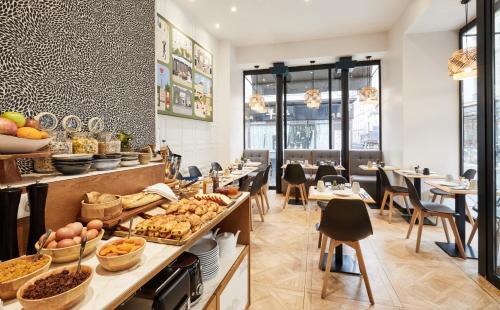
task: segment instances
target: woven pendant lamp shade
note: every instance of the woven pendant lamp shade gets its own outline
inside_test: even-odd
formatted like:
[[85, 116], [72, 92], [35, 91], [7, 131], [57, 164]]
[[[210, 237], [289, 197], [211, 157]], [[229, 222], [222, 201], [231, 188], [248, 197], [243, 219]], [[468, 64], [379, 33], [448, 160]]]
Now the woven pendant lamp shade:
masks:
[[264, 97], [260, 94], [258, 93], [256, 93], [250, 97], [249, 102], [249, 106], [252, 111], [257, 111], [255, 112], [263, 113], [267, 111], [266, 107], [265, 106], [265, 101]]
[[306, 104], [307, 107], [313, 109], [319, 109], [321, 102], [321, 94], [319, 89], [310, 89], [308, 90], [307, 90], [304, 96], [304, 100]]
[[364, 87], [360, 90], [358, 95], [360, 103], [361, 102], [370, 102], [370, 103], [374, 102], [378, 102], [379, 98], [379, 93], [377, 87], [367, 86], [365, 87]]
[[448, 75], [453, 77], [454, 80], [463, 80], [469, 78], [477, 78], [477, 52], [476, 48], [471, 47], [466, 49], [461, 49], [454, 52], [448, 61]]

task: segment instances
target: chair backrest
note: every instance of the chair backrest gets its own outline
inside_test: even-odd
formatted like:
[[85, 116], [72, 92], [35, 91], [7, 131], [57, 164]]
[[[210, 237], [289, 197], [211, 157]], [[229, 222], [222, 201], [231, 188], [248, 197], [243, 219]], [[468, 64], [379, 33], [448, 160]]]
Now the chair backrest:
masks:
[[188, 169], [190, 177], [201, 177], [202, 175], [202, 174], [198, 167], [196, 166], [189, 166]]
[[322, 178], [323, 176], [330, 175], [337, 175], [337, 171], [336, 171], [335, 167], [334, 167], [330, 165], [320, 165], [318, 168], [317, 173], [316, 171], [315, 182], [316, 182]]
[[287, 160], [294, 161], [303, 161], [307, 160], [309, 163], [313, 163], [312, 152], [311, 150], [297, 149], [284, 149], [283, 159], [286, 163]]
[[250, 195], [253, 196], [257, 194], [260, 190], [263, 184], [264, 175], [265, 171], [259, 171], [256, 176], [253, 178], [251, 187], [250, 188]]
[[366, 171], [359, 168], [359, 165], [366, 165], [369, 160], [374, 161], [378, 160], [382, 160], [382, 151], [378, 150], [349, 150], [349, 171], [351, 175], [374, 175], [374, 171]]
[[357, 241], [365, 238], [373, 234], [373, 231], [370, 218], [363, 200], [337, 199], [331, 199], [328, 204], [324, 211], [323, 209], [319, 227], [319, 231], [330, 238], [340, 241]]
[[425, 209], [422, 204], [420, 200], [419, 196], [416, 189], [411, 180], [406, 177], [404, 177], [408, 189], [409, 195], [409, 197], [412, 204], [415, 208]]
[[381, 184], [383, 188], [388, 190], [391, 191], [392, 191], [392, 187], [389, 179], [384, 169], [380, 167], [378, 167], [378, 171], [380, 175], [381, 180]]
[[465, 171], [462, 176], [467, 179], [470, 180], [474, 179], [474, 178], [476, 174], [476, 170], [474, 169], [469, 169]]
[[326, 175], [322, 177], [321, 180], [326, 183], [327, 182], [333, 183], [335, 180], [336, 184], [344, 184], [348, 182], [347, 179], [342, 176], [338, 175]]
[[223, 169], [221, 165], [217, 162], [212, 162], [211, 165], [211, 171], [222, 171]]
[[271, 170], [272, 165], [267, 165], [266, 170], [265, 168], [264, 173], [262, 185], [267, 185], [269, 178], [270, 168]]
[[284, 178], [288, 183], [293, 184], [298, 184], [305, 183], [306, 179], [305, 174], [301, 165], [299, 164], [288, 164], [285, 169]]

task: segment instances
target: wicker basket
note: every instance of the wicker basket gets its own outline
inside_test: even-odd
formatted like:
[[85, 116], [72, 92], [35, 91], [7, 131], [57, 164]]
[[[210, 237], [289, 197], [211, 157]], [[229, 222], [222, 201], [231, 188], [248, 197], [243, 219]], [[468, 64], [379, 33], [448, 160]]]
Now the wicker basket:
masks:
[[121, 215], [123, 210], [122, 206], [121, 197], [117, 195], [115, 200], [109, 202], [97, 204], [93, 204], [85, 203], [82, 199], [81, 204], [82, 205], [81, 212], [81, 217], [82, 221], [87, 222], [94, 219], [98, 219], [104, 221], [116, 218]]

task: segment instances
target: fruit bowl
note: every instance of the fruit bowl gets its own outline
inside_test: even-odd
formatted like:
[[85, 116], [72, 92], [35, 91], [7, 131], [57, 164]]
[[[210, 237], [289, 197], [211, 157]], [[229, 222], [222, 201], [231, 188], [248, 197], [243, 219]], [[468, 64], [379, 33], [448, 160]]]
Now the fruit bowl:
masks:
[[52, 138], [42, 139], [39, 140], [31, 139], [20, 138], [12, 136], [0, 134], [0, 153], [8, 154], [23, 153], [31, 153], [41, 149], [46, 146], [51, 142]]

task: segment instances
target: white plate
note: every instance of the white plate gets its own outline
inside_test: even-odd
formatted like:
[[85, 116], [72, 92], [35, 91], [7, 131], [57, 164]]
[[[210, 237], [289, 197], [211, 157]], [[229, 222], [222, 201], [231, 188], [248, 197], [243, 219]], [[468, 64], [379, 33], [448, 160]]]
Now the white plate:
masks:
[[460, 184], [452, 181], [453, 182], [445, 181], [440, 181], [435, 183], [445, 186], [452, 187], [456, 187], [461, 186]]
[[15, 153], [31, 153], [37, 151], [49, 144], [52, 138], [42, 139], [38, 140], [32, 139], [19, 138], [13, 136], [0, 134], [0, 153], [12, 154]]
[[251, 167], [257, 167], [261, 165], [261, 163], [259, 162], [248, 162], [243, 165], [245, 165]]
[[331, 192], [335, 195], [346, 197], [354, 195], [355, 194], [351, 191], [353, 190], [334, 190]]

